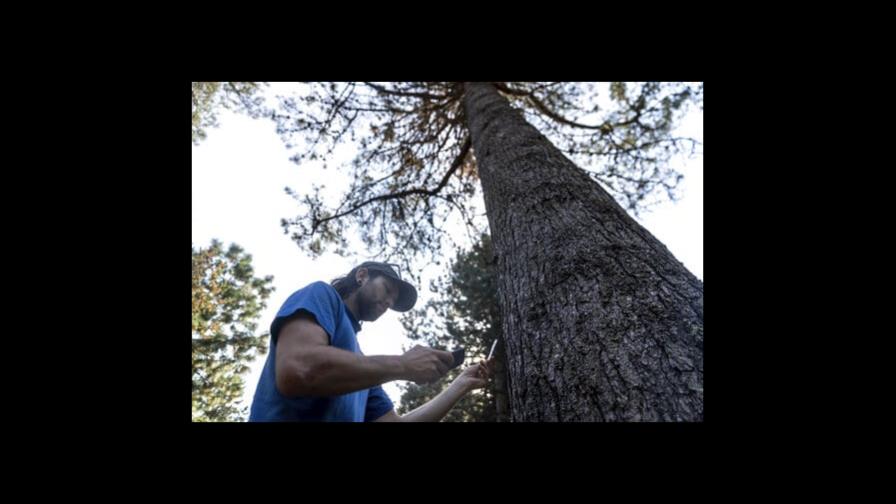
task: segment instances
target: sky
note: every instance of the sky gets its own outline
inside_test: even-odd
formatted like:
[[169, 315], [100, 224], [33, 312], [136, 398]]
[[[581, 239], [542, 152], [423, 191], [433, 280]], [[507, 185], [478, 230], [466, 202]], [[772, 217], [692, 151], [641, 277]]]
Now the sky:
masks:
[[[283, 301], [293, 292], [317, 280], [329, 281], [348, 272], [355, 265], [351, 258], [343, 258], [331, 253], [325, 253], [315, 260], [310, 259], [282, 230], [280, 219], [296, 217], [299, 204], [283, 191], [287, 185], [300, 194], [313, 183], [327, 185], [324, 193], [336, 198], [349, 183], [348, 175], [333, 168], [341, 160], [349, 161], [351, 152], [337, 149], [324, 171], [319, 161], [297, 165], [289, 160], [290, 154], [277, 134], [272, 121], [252, 119], [225, 109], [218, 112], [219, 127], [207, 129], [207, 139], [192, 147], [192, 243], [194, 247], [207, 247], [214, 237], [226, 246], [235, 242], [251, 255], [255, 277], [273, 275], [274, 290], [258, 323], [259, 332], [267, 329]], [[687, 160], [684, 156], [674, 158], [673, 166], [684, 175], [677, 203], [665, 202], [642, 214], [637, 220], [665, 245], [698, 278], [703, 279], [703, 178], [702, 145], [697, 156]], [[402, 353], [411, 346], [399, 321], [399, 313], [389, 310], [375, 322], [365, 323], [358, 335], [359, 344], [366, 355], [393, 355]], [[702, 110], [694, 106], [674, 134], [703, 139]], [[250, 364], [250, 371], [244, 377], [246, 383], [241, 406], [250, 405], [265, 359], [265, 354]], [[418, 307], [430, 300], [429, 280], [443, 271], [432, 265], [422, 272], [423, 283], [418, 288]], [[382, 385], [397, 407], [401, 394], [398, 380]], [[270, 95], [288, 89], [288, 84], [278, 83], [271, 86]], [[362, 250], [359, 255], [366, 259], [373, 253]], [[466, 235], [459, 229], [452, 236]], [[447, 228], [457, 227], [459, 223], [449, 223]]]

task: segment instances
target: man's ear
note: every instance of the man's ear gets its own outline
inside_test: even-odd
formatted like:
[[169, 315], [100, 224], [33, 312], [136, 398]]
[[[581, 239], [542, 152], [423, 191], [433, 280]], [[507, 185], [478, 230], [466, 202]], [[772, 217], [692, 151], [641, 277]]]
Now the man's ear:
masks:
[[356, 280], [359, 284], [364, 282], [364, 280], [368, 278], [368, 272], [367, 268], [360, 268], [356, 273]]

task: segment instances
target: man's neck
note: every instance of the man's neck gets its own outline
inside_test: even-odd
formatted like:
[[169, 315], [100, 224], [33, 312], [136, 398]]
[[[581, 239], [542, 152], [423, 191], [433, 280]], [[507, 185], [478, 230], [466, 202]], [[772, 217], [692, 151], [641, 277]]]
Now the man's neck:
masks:
[[344, 300], [346, 306], [349, 310], [354, 318], [360, 322], [359, 316], [359, 312], [357, 300], [356, 296], [354, 293], [348, 297], [350, 298]]

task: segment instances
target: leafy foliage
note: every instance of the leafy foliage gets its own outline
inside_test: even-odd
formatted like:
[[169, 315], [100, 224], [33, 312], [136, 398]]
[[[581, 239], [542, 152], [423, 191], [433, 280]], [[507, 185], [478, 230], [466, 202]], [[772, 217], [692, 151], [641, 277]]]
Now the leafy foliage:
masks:
[[267, 333], [256, 335], [256, 321], [266, 305], [265, 301], [273, 291], [272, 276], [254, 278], [250, 255], [234, 243], [225, 252], [220, 242], [213, 240], [208, 248], [192, 248], [192, 408], [194, 421], [236, 421], [246, 417], [246, 408], [240, 408], [237, 401], [241, 397], [244, 384], [242, 375], [248, 371], [246, 363], [267, 352]]
[[[297, 163], [330, 158], [336, 145], [351, 143], [356, 153], [347, 167], [353, 181], [334, 208], [325, 205], [318, 188], [302, 193], [286, 188], [301, 206], [295, 217], [280, 221], [285, 233], [316, 256], [333, 244], [343, 253], [351, 219], [374, 257], [403, 260], [407, 265], [421, 257], [437, 262], [444, 240], [455, 241], [444, 232], [444, 225], [453, 215], [465, 224], [471, 244], [487, 228], [483, 218], [472, 211], [479, 184], [477, 166], [467, 127], [463, 103], [464, 85], [459, 82], [412, 82], [398, 83], [351, 82], [302, 84], [293, 96], [280, 96], [278, 110], [271, 115], [283, 140], [294, 152], [291, 159]], [[690, 102], [702, 105], [703, 83], [623, 83], [495, 82], [496, 88], [559, 148], [635, 213], [664, 195], [674, 199], [682, 176], [668, 165], [673, 154], [695, 149], [695, 140], [675, 137], [671, 133]]]
[[254, 118], [260, 117], [267, 112], [263, 105], [264, 100], [260, 92], [266, 84], [253, 82], [192, 82], [192, 140], [195, 146], [207, 137], [207, 128], [218, 127], [217, 113], [221, 107], [247, 114]]

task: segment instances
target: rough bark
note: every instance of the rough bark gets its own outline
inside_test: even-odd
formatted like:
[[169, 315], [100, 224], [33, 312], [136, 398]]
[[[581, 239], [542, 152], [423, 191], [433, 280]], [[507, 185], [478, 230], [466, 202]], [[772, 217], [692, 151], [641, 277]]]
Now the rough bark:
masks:
[[512, 421], [703, 421], [703, 284], [582, 169], [574, 164], [523, 118], [490, 83], [466, 83], [464, 105], [482, 186], [499, 275], [499, 297], [502, 308], [504, 349], [509, 370]]

